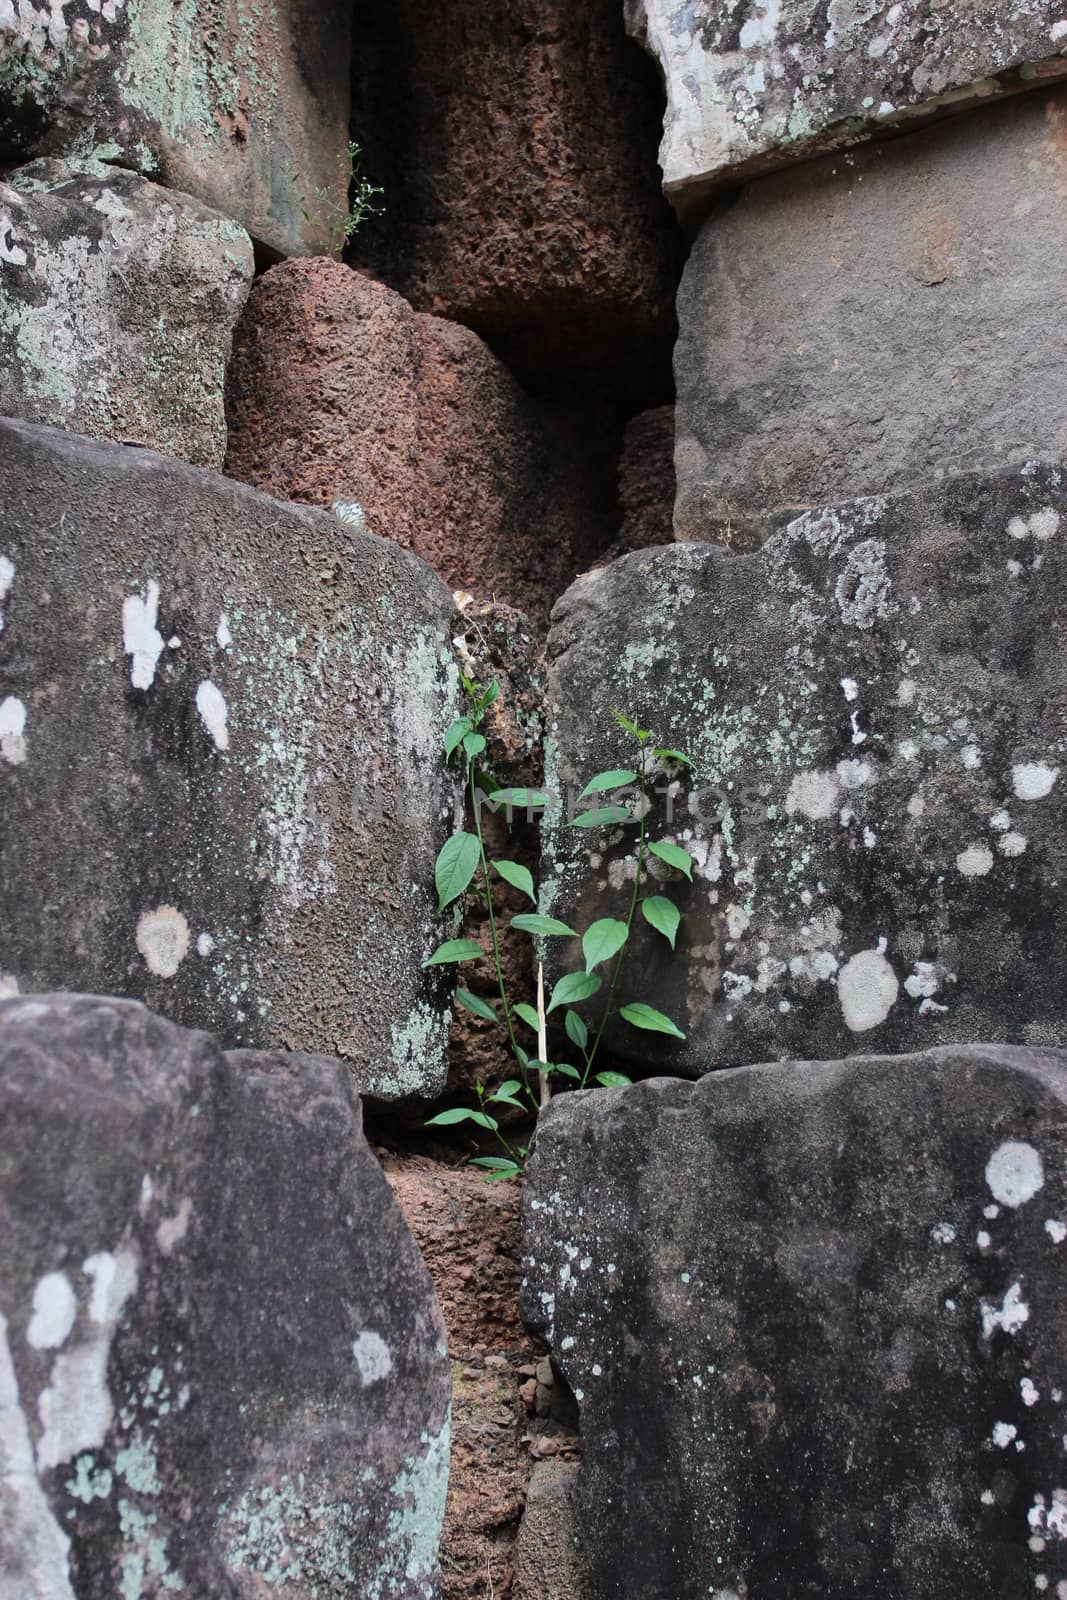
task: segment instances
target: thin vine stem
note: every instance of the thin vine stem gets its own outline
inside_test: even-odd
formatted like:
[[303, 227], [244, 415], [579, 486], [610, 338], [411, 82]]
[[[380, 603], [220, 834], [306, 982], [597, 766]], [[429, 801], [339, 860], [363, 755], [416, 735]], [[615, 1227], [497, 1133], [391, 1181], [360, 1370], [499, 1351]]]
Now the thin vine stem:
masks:
[[600, 1022], [592, 1047], [586, 1058], [586, 1067], [579, 1086], [584, 1089], [587, 1085], [606, 1024], [613, 1012], [613, 1002], [623, 961], [626, 954], [639, 897], [645, 853], [646, 835], [646, 820], [648, 803], [645, 764], [645, 752], [642, 746], [640, 780], [642, 803], [634, 884], [626, 920], [627, 937], [620, 949], [616, 958]]
[[503, 974], [492, 894], [491, 878], [486, 854], [477, 794], [475, 767], [474, 760], [468, 761], [471, 802], [483, 881], [487, 902], [494, 966], [504, 1013], [504, 1019], [512, 1052], [521, 1072], [525, 1091], [532, 1098], [532, 1092], [523, 1058], [516, 1040]]

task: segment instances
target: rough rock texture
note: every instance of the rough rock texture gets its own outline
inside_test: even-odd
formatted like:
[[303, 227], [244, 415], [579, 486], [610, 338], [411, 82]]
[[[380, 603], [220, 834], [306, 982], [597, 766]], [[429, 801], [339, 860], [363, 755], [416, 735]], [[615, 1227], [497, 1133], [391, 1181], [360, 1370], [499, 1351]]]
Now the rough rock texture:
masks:
[[233, 331], [253, 277], [252, 242], [239, 226], [187, 197], [169, 192], [135, 174], [95, 163], [79, 166], [41, 160], [21, 169], [0, 186], [0, 413], [157, 449], [199, 465], [221, 469], [225, 454], [224, 384]]
[[608, 553], [611, 559], [634, 550], [674, 542], [673, 515], [675, 497], [674, 438], [675, 413], [673, 406], [663, 406], [636, 415], [627, 423], [618, 468], [618, 487], [621, 521], [618, 537]]
[[0, 1003], [0, 1327], [0, 1511], [4, 1593], [44, 1600], [132, 1600], [171, 1593], [256, 1598], [281, 1591], [297, 1600], [347, 1593], [387, 1600], [437, 1596], [437, 1548], [448, 1470], [450, 1382], [441, 1316], [428, 1275], [361, 1129], [360, 1110], [339, 1062], [254, 1051], [226, 1056], [208, 1035], [180, 1029], [131, 1002], [51, 995]]
[[201, 0], [196, 4], [149, 0], [8, 0], [0, 11], [0, 163], [36, 155], [97, 156], [143, 172], [239, 220], [253, 237], [282, 254], [310, 248], [340, 249], [347, 210], [350, 29], [348, 9], [311, 0]]
[[[1062, 470], [1041, 466], [957, 478], [910, 494], [862, 500], [804, 515], [751, 556], [732, 556], [702, 544], [636, 553], [577, 582], [557, 607], [551, 641], [548, 789], [574, 793], [597, 771], [630, 762], [633, 748], [611, 721], [616, 706], [693, 759], [696, 779], [656, 798], [652, 834], [682, 842], [693, 856], [693, 883], [654, 860], [683, 914], [677, 954], [639, 918], [619, 997], [651, 1002], [689, 1035], [684, 1045], [617, 1024], [608, 1041], [634, 1063], [665, 1062], [685, 1075], [748, 1061], [802, 1056], [835, 1059], [859, 1047], [893, 1051], [984, 1039], [1067, 1045], [1064, 883], [1067, 879], [1067, 662], [1062, 645], [1067, 483]], [[546, 822], [547, 908], [582, 929], [598, 916], [623, 916], [634, 870], [634, 834], [570, 828]], [[552, 957], [573, 964], [572, 941], [549, 940]]]
[[535, 1463], [528, 1486], [524, 1513], [513, 1556], [515, 1576], [510, 1600], [580, 1600], [582, 1593], [582, 1574], [576, 1546], [574, 1490], [579, 1468], [575, 1461], [551, 1460]]
[[459, 321], [479, 331], [524, 379], [572, 391], [590, 385], [615, 392], [655, 369], [661, 386], [669, 389], [669, 350], [674, 331], [673, 296], [679, 254], [674, 221], [661, 193], [655, 154], [663, 103], [655, 71], [625, 34], [620, 0], [458, 0], [360, 0], [355, 13], [354, 126], [366, 149], [366, 171], [385, 187], [385, 215], [366, 223], [355, 240], [353, 258], [407, 296], [419, 309]]
[[452, 1169], [422, 1157], [389, 1156], [384, 1160], [386, 1175], [434, 1281], [448, 1331], [454, 1393], [452, 1466], [441, 1548], [442, 1600], [480, 1600], [509, 1593], [514, 1543], [530, 1471], [530, 1457], [524, 1442], [525, 1414], [518, 1395], [522, 1371], [531, 1371], [539, 1353], [521, 1324], [518, 1305], [520, 1258], [519, 1190], [513, 1184], [488, 1184], [470, 1167]]
[[327, 506], [341, 501], [371, 529], [415, 551], [437, 569], [453, 589], [470, 590], [479, 600], [500, 599], [541, 621], [570, 580], [610, 539], [614, 509], [613, 458], [618, 443], [610, 428], [531, 399], [477, 336], [464, 326], [416, 313], [400, 295], [340, 264], [322, 260], [284, 262], [256, 281], [238, 332], [229, 384], [229, 474], [272, 493]]
[[660, 156], [666, 192], [683, 213], [695, 211], [716, 187], [742, 174], [891, 132], [919, 116], [929, 116], [1067, 72], [1067, 23], [1058, 0], [1037, 0], [1009, 9], [993, 0], [966, 0], [944, 7], [869, 4], [866, 0], [833, 0], [813, 7], [798, 0], [735, 9], [720, 0], [625, 0], [628, 25], [659, 63], [669, 99]]
[[185, 1024], [209, 1027], [231, 1045], [275, 1044], [343, 1056], [361, 1088], [385, 1096], [438, 1090], [444, 1081], [447, 1035], [446, 984], [418, 967], [445, 932], [435, 916], [433, 860], [448, 831], [453, 792], [440, 758], [440, 732], [456, 712], [450, 598], [429, 569], [395, 547], [309, 509], [288, 506], [186, 465], [26, 424], [0, 423], [0, 579], [4, 624], [0, 639], [0, 903], [0, 966], [27, 991], [56, 987], [130, 995]]
[[542, 1118], [524, 1197], [525, 1315], [547, 1338], [581, 1405], [583, 1453], [575, 1500], [585, 1576], [580, 1600], [771, 1596], [779, 1600], [948, 1600], [1060, 1593], [1067, 1578], [1067, 1498], [1063, 1455], [1067, 1290], [1060, 1255], [1067, 1237], [1067, 1056], [987, 1046], [910, 1056], [742, 1068], [687, 1085], [668, 1080], [557, 1098]]
[[922, 478], [1067, 453], [1067, 293], [1062, 266], [1067, 250], [1067, 89], [1033, 94], [939, 127], [751, 184], [727, 212], [705, 223], [687, 266], [679, 301], [682, 332], [676, 352], [678, 504], [675, 519], [679, 538], [720, 538], [725, 525], [759, 539], [786, 513], [833, 500], [907, 486]]

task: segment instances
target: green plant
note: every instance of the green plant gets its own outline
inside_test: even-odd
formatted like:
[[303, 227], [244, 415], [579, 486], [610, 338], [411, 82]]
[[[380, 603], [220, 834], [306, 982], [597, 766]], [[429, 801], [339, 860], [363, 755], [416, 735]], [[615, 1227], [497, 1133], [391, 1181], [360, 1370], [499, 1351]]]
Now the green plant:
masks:
[[[644, 920], [674, 948], [682, 913], [665, 893], [643, 894], [650, 856], [692, 880], [692, 858], [677, 842], [650, 838], [651, 782], [658, 774], [692, 767], [688, 757], [678, 750], [656, 745], [652, 733], [617, 712], [614, 720], [636, 743], [634, 766], [601, 771], [586, 784], [579, 799], [591, 803], [569, 822], [579, 829], [637, 827], [635, 875], [624, 918], [599, 917], [580, 935], [585, 970], [567, 973], [555, 983], [546, 1007], [542, 965], [538, 967], [537, 1007], [509, 1000], [501, 962], [500, 932], [491, 894], [493, 873], [538, 905], [533, 876], [520, 862], [488, 857], [480, 807], [487, 796], [494, 809], [541, 811], [550, 799], [542, 790], [501, 787], [480, 763], [488, 744], [481, 724], [501, 693], [495, 681], [483, 690], [467, 676], [462, 677], [470, 710], [451, 724], [444, 738], [445, 757], [462, 766], [473, 830], [457, 829], [438, 853], [435, 874], [440, 912], [464, 895], [478, 877], [486, 904], [499, 1007], [464, 988], [456, 989], [455, 1002], [475, 1016], [493, 1022], [503, 1030], [519, 1072], [489, 1094], [478, 1084], [478, 1108], [451, 1108], [429, 1119], [427, 1126], [445, 1127], [469, 1122], [492, 1134], [505, 1153], [475, 1158], [491, 1182], [514, 1177], [523, 1171], [527, 1147], [509, 1141], [491, 1107], [505, 1106], [535, 1115], [549, 1100], [554, 1077], [586, 1088], [593, 1082], [608, 1087], [628, 1085], [630, 1078], [614, 1070], [595, 1070], [607, 1022], [616, 1014], [631, 1027], [684, 1039], [685, 1035], [666, 1015], [639, 999], [616, 1004], [624, 958], [639, 907]], [[556, 918], [538, 911], [512, 915], [509, 928], [538, 938], [579, 937], [577, 930]], [[424, 966], [455, 965], [486, 959], [482, 946], [472, 939], [456, 938], [443, 942]], [[583, 1065], [548, 1059], [548, 1017], [562, 1010], [565, 1035]], [[516, 1029], [520, 1023], [537, 1035], [536, 1055], [531, 1056], [519, 1042]], [[634, 792], [632, 804], [618, 804], [619, 793]], [[597, 1001], [592, 1018], [582, 1011]]]
[[375, 198], [384, 194], [384, 189], [369, 182], [361, 167], [362, 147], [351, 140], [338, 158], [339, 175], [346, 192], [346, 205], [339, 204], [330, 188], [319, 186], [314, 190], [318, 208], [313, 211], [306, 195], [302, 192], [300, 175], [291, 167], [286, 175], [296, 190], [300, 212], [305, 222], [321, 227], [329, 239], [333, 249], [340, 251], [355, 235], [368, 216], [384, 214], [384, 206], [375, 205]]

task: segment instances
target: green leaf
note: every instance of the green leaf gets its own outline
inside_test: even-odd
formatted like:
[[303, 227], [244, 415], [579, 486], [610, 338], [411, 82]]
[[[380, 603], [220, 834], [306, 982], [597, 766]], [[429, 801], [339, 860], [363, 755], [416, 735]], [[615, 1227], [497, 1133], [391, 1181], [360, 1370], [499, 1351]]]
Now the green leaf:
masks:
[[528, 896], [531, 901], [536, 905], [536, 896], [532, 874], [527, 868], [515, 862], [508, 860], [494, 860], [491, 864], [505, 881]]
[[651, 731], [638, 728], [633, 722], [617, 710], [613, 715], [616, 723], [637, 738], [642, 743], [646, 742], [651, 736]]
[[529, 1071], [530, 1062], [528, 1054], [516, 1043], [514, 1046], [514, 1052], [523, 1070]]
[[473, 759], [486, 749], [486, 739], [482, 734], [475, 732], [469, 732], [462, 740], [463, 748], [468, 758]]
[[686, 850], [674, 843], [667, 841], [657, 841], [649, 844], [650, 851], [669, 866], [683, 873], [692, 881], [692, 859]]
[[[484, 1174], [484, 1178], [487, 1183], [497, 1183], [509, 1180], [517, 1174], [510, 1171], [497, 1170], [495, 1171], [489, 1171]], [[520, 1170], [516, 1168], [516, 1173]]]
[[502, 790], [502, 786], [496, 778], [485, 769], [475, 765], [475, 787], [486, 797], [493, 796]]
[[679, 1039], [685, 1039], [686, 1035], [678, 1029], [674, 1023], [662, 1013], [640, 1001], [623, 1006], [620, 1011], [620, 1015], [633, 1026], [648, 1031], [660, 1032]]
[[493, 679], [480, 699], [479, 704], [480, 709], [486, 709], [497, 701], [500, 697], [501, 692], [499, 682]]
[[539, 936], [575, 936], [575, 930], [555, 918], [535, 913], [521, 913], [511, 919], [510, 927]]
[[495, 1094], [509, 1097], [513, 1096], [522, 1089], [522, 1085], [520, 1081], [516, 1079], [510, 1079], [502, 1083], [495, 1092]]
[[536, 1010], [530, 1005], [522, 1001], [513, 1005], [512, 1010], [536, 1033], [539, 1028], [539, 1019]]
[[609, 805], [595, 808], [580, 814], [573, 819], [569, 826], [581, 828], [592, 828], [635, 821], [628, 808], [616, 805]]
[[646, 921], [666, 938], [673, 950], [676, 944], [676, 939], [681, 914], [673, 902], [664, 896], [652, 896], [642, 900], [642, 913]]
[[654, 756], [676, 764], [682, 764], [691, 768], [695, 765], [688, 756], [676, 749], [655, 747]]
[[455, 939], [443, 942], [429, 959], [422, 964], [424, 968], [429, 966], [464, 962], [482, 957], [485, 953], [475, 941], [468, 939]]
[[522, 810], [544, 808], [550, 799], [544, 791], [531, 788], [517, 787], [498, 789], [494, 795], [494, 803], [496, 807], [509, 806]]
[[565, 1019], [565, 1028], [568, 1038], [580, 1049], [585, 1051], [588, 1041], [588, 1028], [583, 1018], [576, 1011], [568, 1010]]
[[443, 911], [447, 905], [464, 893], [477, 869], [480, 857], [480, 844], [475, 835], [461, 831], [453, 835], [445, 842], [438, 855], [435, 867], [435, 878], [438, 895], [438, 911]]
[[511, 1096], [505, 1095], [497, 1092], [487, 1098], [487, 1103], [498, 1103], [510, 1106], [520, 1111], [524, 1111], [528, 1109], [518, 1100]]
[[568, 973], [559, 980], [553, 989], [547, 1009], [549, 1013], [561, 1005], [576, 1004], [594, 995], [601, 986], [601, 979], [596, 975], [589, 972]]
[[446, 757], [450, 757], [454, 751], [464, 738], [471, 730], [473, 725], [470, 717], [462, 717], [453, 721], [448, 728], [444, 737], [444, 748]]
[[637, 773], [627, 769], [615, 769], [602, 772], [594, 777], [585, 788], [579, 798], [595, 793], [625, 787], [637, 782]]
[[464, 1009], [483, 1020], [495, 1022], [500, 1021], [494, 1008], [481, 998], [464, 989], [457, 989], [454, 997], [456, 1002]]
[[583, 936], [582, 947], [586, 962], [586, 970], [589, 974], [593, 967], [611, 958], [626, 944], [629, 930], [626, 923], [614, 918], [602, 918], [592, 923]]
[[495, 1156], [473, 1158], [470, 1164], [475, 1165], [510, 1176], [518, 1173], [520, 1169], [517, 1163], [507, 1158]]
[[620, 1072], [614, 1071], [604, 1071], [596, 1074], [596, 1081], [603, 1086], [608, 1088], [625, 1087], [632, 1085], [632, 1079]]
[[469, 1121], [490, 1131], [496, 1131], [499, 1123], [487, 1113], [466, 1108], [450, 1108], [427, 1120], [425, 1126], [450, 1126]]
[[564, 1063], [554, 1063], [549, 1066], [548, 1072], [562, 1075], [575, 1080], [580, 1081], [581, 1074], [571, 1065]]

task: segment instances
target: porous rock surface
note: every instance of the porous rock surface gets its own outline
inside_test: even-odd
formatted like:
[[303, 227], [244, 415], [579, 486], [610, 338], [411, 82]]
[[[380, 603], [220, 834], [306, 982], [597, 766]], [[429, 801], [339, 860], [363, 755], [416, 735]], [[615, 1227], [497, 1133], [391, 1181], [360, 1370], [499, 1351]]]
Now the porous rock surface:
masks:
[[298, 1600], [348, 1593], [381, 1600], [432, 1600], [437, 1594], [437, 1547], [448, 1471], [450, 1382], [443, 1326], [431, 1283], [362, 1129], [346, 1071], [335, 1060], [267, 1052], [224, 1053], [209, 1035], [180, 1029], [133, 1002], [66, 995], [0, 1000], [0, 1387], [0, 1502], [5, 1594], [61, 1600], [134, 1600], [171, 1593], [249, 1598], [282, 1592]]
[[287, 506], [220, 477], [153, 455], [21, 423], [0, 423], [0, 577], [4, 594], [0, 645], [1, 967], [26, 991], [60, 987], [137, 997], [179, 1022], [211, 1029], [228, 1045], [278, 1044], [344, 1057], [361, 1089], [386, 1097], [439, 1090], [447, 1067], [447, 999], [442, 982], [418, 967], [446, 932], [436, 916], [432, 864], [449, 828], [453, 791], [440, 755], [441, 731], [456, 713], [450, 596], [430, 570], [405, 552], [310, 508]]
[[202, 466], [221, 469], [225, 454], [224, 377], [234, 329], [253, 277], [253, 245], [241, 227], [190, 198], [161, 188], [134, 173], [96, 163], [79, 165], [41, 160], [18, 170], [0, 188], [0, 414], [66, 427], [87, 434], [150, 447]]
[[[560, 797], [545, 825], [547, 909], [582, 930], [598, 916], [624, 916], [635, 867], [635, 830], [569, 828], [565, 810], [594, 772], [632, 764], [634, 749], [612, 721], [617, 708], [694, 761], [693, 778], [657, 776], [650, 835], [680, 843], [691, 853], [693, 882], [653, 858], [646, 893], [662, 885], [683, 912], [676, 952], [638, 916], [617, 999], [651, 1002], [687, 1034], [685, 1043], [610, 1024], [610, 1046], [640, 1067], [652, 1060], [689, 1076], [720, 1065], [793, 1057], [836, 1059], [860, 1048], [897, 1051], [995, 1038], [1018, 1044], [1067, 1044], [1062, 997], [1067, 978], [1064, 926], [1067, 665], [1061, 645], [1067, 481], [1061, 468], [1031, 466], [962, 476], [911, 493], [860, 500], [805, 514], [749, 556], [694, 543], [636, 553], [579, 580], [557, 606], [550, 641], [550, 714], [546, 788]], [[548, 940], [550, 960], [569, 966], [579, 958], [573, 941]]]
[[385, 1174], [434, 1282], [446, 1326], [453, 1373], [452, 1458], [441, 1545], [441, 1600], [476, 1600], [511, 1593], [513, 1550], [532, 1462], [524, 1439], [525, 1415], [520, 1399], [521, 1367], [531, 1371], [540, 1353], [521, 1323], [518, 1300], [521, 1273], [520, 1192], [514, 1184], [487, 1184], [473, 1166], [447, 1167], [422, 1155], [387, 1155], [384, 1161]]
[[471, 591], [478, 600], [503, 600], [543, 622], [552, 603], [609, 536], [614, 436], [585, 420], [570, 427], [566, 414], [530, 397], [476, 334], [458, 324], [415, 312], [403, 297], [342, 264], [317, 259], [281, 263], [255, 282], [237, 335], [229, 383], [227, 472], [277, 495], [340, 509], [429, 561], [454, 590]]
[[993, 0], [962, 0], [950, 6], [875, 5], [863, 0], [834, 0], [814, 6], [795, 0], [735, 8], [721, 0], [625, 0], [628, 26], [658, 62], [666, 84], [668, 102], [660, 154], [666, 192], [682, 212], [694, 212], [721, 183], [749, 171], [803, 159], [814, 153], [891, 133], [915, 119], [974, 103], [1046, 78], [1067, 75], [1067, 24], [1057, 0], [1035, 0], [1009, 9]]
[[150, 0], [8, 0], [0, 10], [0, 163], [39, 155], [100, 156], [196, 197], [240, 222], [256, 240], [281, 253], [340, 248], [348, 200], [348, 176], [350, 23], [348, 9], [311, 0], [198, 0], [197, 4]]
[[673, 517], [676, 485], [674, 461], [675, 410], [673, 406], [661, 406], [635, 415], [626, 425], [618, 467], [618, 491], [621, 520], [617, 538], [606, 554], [611, 559], [634, 550], [674, 542]]
[[352, 258], [389, 282], [419, 309], [464, 323], [483, 335], [527, 381], [552, 383], [566, 391], [589, 384], [617, 389], [651, 366], [664, 369], [674, 328], [673, 301], [678, 249], [673, 217], [661, 194], [655, 155], [663, 104], [655, 71], [625, 33], [620, 0], [449, 0], [360, 0], [355, 16], [354, 123], [366, 148], [366, 168], [385, 188], [385, 213], [366, 222], [354, 241]]
[[1067, 289], [1061, 267], [1067, 248], [1067, 87], [1023, 96], [931, 129], [750, 183], [727, 211], [705, 222], [686, 268], [679, 300], [676, 529], [680, 538], [720, 539], [727, 528], [756, 542], [796, 510], [860, 494], [879, 493], [950, 473], [1040, 458], [1061, 459], [1067, 450]]
[[582, 1459], [574, 1497], [583, 1579], [570, 1593], [591, 1600], [759, 1596], [930, 1600], [1057, 1593], [1067, 1579], [1067, 1495], [1063, 1459], [1067, 1292], [1060, 1255], [1067, 1237], [1067, 1055], [984, 1045], [901, 1057], [749, 1067], [711, 1075], [694, 1085], [666, 1079], [560, 1097], [542, 1114], [524, 1195], [525, 1315], [546, 1339], [581, 1405]]

